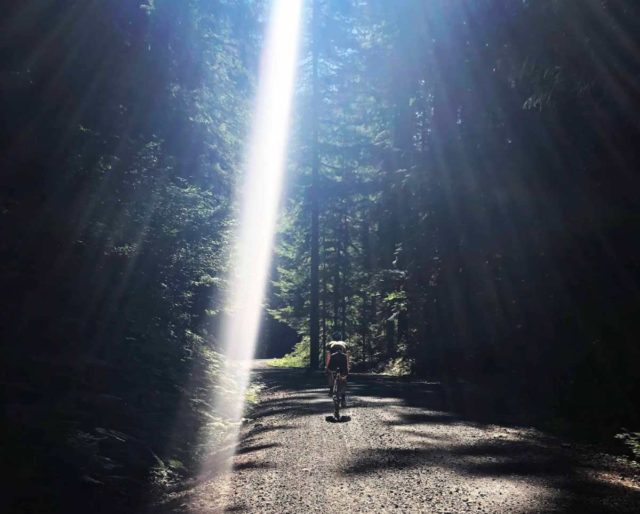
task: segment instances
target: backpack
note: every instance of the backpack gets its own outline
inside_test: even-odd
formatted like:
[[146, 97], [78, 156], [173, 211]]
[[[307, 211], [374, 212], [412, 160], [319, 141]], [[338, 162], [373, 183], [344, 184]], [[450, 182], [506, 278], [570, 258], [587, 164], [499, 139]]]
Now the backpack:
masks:
[[340, 352], [336, 352], [331, 354], [329, 362], [329, 366], [328, 366], [331, 371], [339, 371], [346, 374], [348, 371], [347, 358], [346, 354]]

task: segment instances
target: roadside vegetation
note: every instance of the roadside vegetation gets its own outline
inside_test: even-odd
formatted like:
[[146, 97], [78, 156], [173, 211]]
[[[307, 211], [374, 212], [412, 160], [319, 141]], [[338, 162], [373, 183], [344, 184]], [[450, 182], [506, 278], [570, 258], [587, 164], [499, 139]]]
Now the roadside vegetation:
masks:
[[[640, 289], [640, 95], [640, 3], [635, 0], [564, 1], [462, 0], [308, 0], [284, 194], [266, 306], [272, 339], [300, 342], [271, 366], [307, 367], [338, 331], [348, 343], [353, 369], [402, 376], [481, 392], [509, 414], [525, 411], [529, 421], [638, 455], [640, 422]], [[236, 224], [235, 189], [242, 172], [269, 3], [265, 0], [20, 1], [4, 2], [0, 49], [0, 295], [2, 434], [2, 460], [11, 477], [7, 511], [138, 513], [153, 496], [193, 477], [228, 434], [229, 422], [212, 401], [216, 391], [237, 392], [241, 380], [224, 375], [218, 330], [226, 313], [231, 232]], [[253, 387], [244, 398], [250, 404], [260, 397]], [[274, 356], [289, 349], [266, 342]]]

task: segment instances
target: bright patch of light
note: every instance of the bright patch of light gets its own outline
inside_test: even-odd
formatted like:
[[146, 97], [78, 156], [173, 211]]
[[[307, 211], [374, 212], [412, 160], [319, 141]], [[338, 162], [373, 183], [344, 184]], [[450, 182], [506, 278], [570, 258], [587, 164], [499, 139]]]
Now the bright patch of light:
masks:
[[298, 37], [302, 0], [274, 0], [260, 68], [260, 81], [248, 153], [246, 172], [240, 198], [240, 221], [238, 229], [236, 262], [233, 267], [231, 294], [229, 302], [233, 316], [224, 333], [225, 347], [227, 354], [237, 359], [251, 359], [253, 355], [270, 263], [284, 169], [297, 57]]
[[[227, 303], [230, 314], [221, 333], [221, 340], [226, 363], [221, 371], [222, 385], [229, 377], [240, 383], [233, 393], [228, 387], [219, 387], [214, 400], [215, 410], [228, 420], [240, 422], [244, 406], [244, 392], [248, 384], [258, 333], [271, 260], [286, 157], [291, 107], [297, 62], [298, 44], [303, 0], [273, 0], [261, 59], [259, 83], [243, 178], [238, 192], [239, 220], [237, 227]], [[228, 459], [220, 459], [215, 467], [226, 467], [213, 471], [218, 475], [228, 470]]]

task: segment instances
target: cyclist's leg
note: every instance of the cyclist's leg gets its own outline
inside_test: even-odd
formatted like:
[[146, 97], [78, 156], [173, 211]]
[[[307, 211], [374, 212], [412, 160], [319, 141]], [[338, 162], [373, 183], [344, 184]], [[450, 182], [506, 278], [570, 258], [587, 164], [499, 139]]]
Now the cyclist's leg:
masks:
[[341, 402], [345, 403], [346, 401], [346, 394], [347, 378], [342, 376], [339, 382], [339, 395]]
[[335, 374], [333, 377], [333, 385], [332, 392], [334, 408], [334, 417], [339, 420], [340, 396], [340, 388], [341, 382], [339, 374]]

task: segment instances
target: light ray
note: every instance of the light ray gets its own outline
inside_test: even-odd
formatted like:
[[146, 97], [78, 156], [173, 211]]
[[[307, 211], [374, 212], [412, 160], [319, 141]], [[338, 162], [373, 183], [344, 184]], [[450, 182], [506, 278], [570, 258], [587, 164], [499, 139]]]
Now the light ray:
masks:
[[232, 311], [232, 316], [223, 333], [225, 348], [228, 354], [237, 359], [248, 359], [252, 358], [269, 267], [283, 175], [296, 64], [300, 12], [302, 1], [274, 0], [260, 70], [260, 81], [246, 166], [246, 173], [239, 198], [240, 220], [238, 227], [236, 252], [229, 303]]
[[[255, 348], [272, 254], [272, 250], [285, 164], [290, 115], [297, 64], [298, 44], [303, 0], [273, 0], [260, 65], [259, 86], [256, 98], [250, 138], [247, 147], [244, 174], [238, 189], [237, 204], [239, 209], [227, 302], [228, 317], [223, 325], [219, 340], [226, 358], [221, 374], [223, 380], [233, 377], [237, 384], [234, 394], [219, 388], [214, 399], [214, 407], [219, 414], [238, 425], [243, 413], [244, 403], [244, 392], [248, 384]], [[230, 458], [216, 459], [216, 466], [225, 468], [215, 470], [216, 475], [225, 475], [230, 465]], [[237, 431], [232, 437], [237, 438]]]

